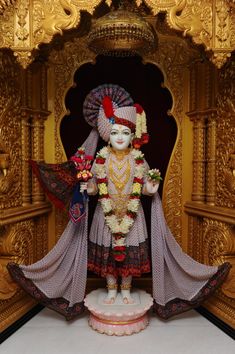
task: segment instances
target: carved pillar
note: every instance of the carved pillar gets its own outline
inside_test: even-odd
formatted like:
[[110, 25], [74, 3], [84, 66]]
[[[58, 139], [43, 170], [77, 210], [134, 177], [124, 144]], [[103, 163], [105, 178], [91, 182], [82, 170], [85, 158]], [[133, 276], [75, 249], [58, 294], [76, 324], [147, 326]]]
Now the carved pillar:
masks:
[[197, 117], [193, 119], [193, 183], [192, 200], [201, 203], [205, 202], [205, 130], [206, 126], [205, 123], [205, 119], [203, 116], [197, 115]]
[[[43, 139], [44, 131], [44, 121], [46, 117], [44, 113], [42, 112], [34, 112], [32, 115], [32, 158], [33, 160], [42, 161], [44, 157], [44, 149], [43, 145], [44, 143]], [[33, 175], [32, 184], [32, 203], [35, 204], [40, 204], [43, 200], [44, 202], [44, 194], [38, 182], [37, 178]]]
[[207, 125], [207, 137], [206, 141], [207, 145], [206, 150], [206, 203], [211, 205], [215, 205], [216, 191], [216, 124], [215, 115], [216, 114], [212, 113], [208, 120]]
[[48, 108], [48, 103], [47, 86], [47, 68], [45, 64], [41, 66], [40, 84], [40, 89], [41, 93], [40, 98], [40, 105], [41, 109], [46, 111]]
[[23, 108], [21, 116], [22, 116], [22, 136], [22, 167], [21, 165], [22, 171], [22, 205], [25, 206], [31, 204], [31, 172], [29, 164], [29, 160], [31, 157], [31, 131], [30, 116], [26, 109], [25, 111]]
[[[41, 63], [37, 62], [32, 65], [28, 71], [27, 75], [28, 101], [28, 106], [32, 108], [30, 112], [31, 112], [31, 121], [32, 151], [31, 155], [33, 160], [40, 161], [44, 160], [44, 122], [49, 114], [47, 110], [47, 70], [46, 66]], [[32, 182], [32, 204], [40, 204], [44, 199], [44, 194], [38, 182], [37, 178], [33, 175]]]

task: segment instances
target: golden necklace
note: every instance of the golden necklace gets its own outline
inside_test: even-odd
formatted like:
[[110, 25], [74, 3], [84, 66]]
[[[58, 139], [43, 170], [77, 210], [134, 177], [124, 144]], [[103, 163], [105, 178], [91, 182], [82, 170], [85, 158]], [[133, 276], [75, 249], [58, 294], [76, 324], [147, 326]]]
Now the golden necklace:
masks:
[[[114, 185], [118, 193], [122, 193], [122, 192], [130, 178], [130, 174], [131, 170], [130, 163], [129, 159], [122, 161], [120, 162], [122, 163], [116, 163], [116, 161], [113, 161], [112, 156], [111, 154], [111, 156], [108, 167], [109, 173], [109, 177], [112, 182]], [[118, 172], [114, 171], [113, 163], [114, 164], [115, 162], [115, 166], [118, 168]], [[123, 170], [122, 172], [120, 171]]]
[[111, 155], [112, 153], [116, 158], [117, 160], [122, 161], [124, 157], [130, 153], [130, 149], [128, 148], [124, 150], [116, 150], [112, 148], [110, 148]]

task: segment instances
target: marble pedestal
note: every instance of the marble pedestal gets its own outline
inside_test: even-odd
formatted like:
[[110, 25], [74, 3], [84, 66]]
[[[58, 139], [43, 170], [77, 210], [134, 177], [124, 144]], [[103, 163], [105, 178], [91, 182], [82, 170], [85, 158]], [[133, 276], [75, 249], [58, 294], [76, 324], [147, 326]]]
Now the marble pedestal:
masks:
[[107, 295], [107, 291], [104, 289], [97, 289], [88, 294], [85, 299], [85, 306], [90, 310], [89, 324], [92, 328], [100, 333], [103, 333], [109, 335], [114, 335], [118, 336], [129, 335], [140, 332], [141, 330], [145, 329], [149, 322], [147, 311], [150, 309], [153, 303], [153, 299], [149, 294], [142, 290], [133, 290], [131, 294], [134, 301], [134, 304], [124, 304], [120, 293], [117, 297], [114, 304], [105, 304], [104, 300]]

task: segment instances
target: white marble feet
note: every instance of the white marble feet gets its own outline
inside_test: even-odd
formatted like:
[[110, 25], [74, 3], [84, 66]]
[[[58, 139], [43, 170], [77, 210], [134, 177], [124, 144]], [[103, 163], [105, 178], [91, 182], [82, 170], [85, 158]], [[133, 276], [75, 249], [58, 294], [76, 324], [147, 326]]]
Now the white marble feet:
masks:
[[134, 300], [130, 292], [130, 290], [121, 290], [121, 294], [122, 298], [124, 304], [134, 304]]
[[110, 289], [110, 291], [109, 289], [106, 297], [105, 297], [103, 301], [105, 303], [103, 304], [108, 304], [110, 305], [115, 303], [117, 295], [117, 289]]
[[107, 299], [107, 291], [104, 289], [99, 289], [93, 291], [85, 297], [85, 306], [90, 310], [89, 324], [92, 328], [100, 333], [103, 333], [109, 335], [115, 335], [120, 336], [133, 334], [145, 329], [149, 322], [147, 312], [151, 308], [153, 301], [152, 296], [142, 290], [132, 290], [131, 297], [127, 299], [132, 303], [124, 303], [124, 299], [122, 294], [118, 293], [113, 304], [108, 304], [104, 301]]

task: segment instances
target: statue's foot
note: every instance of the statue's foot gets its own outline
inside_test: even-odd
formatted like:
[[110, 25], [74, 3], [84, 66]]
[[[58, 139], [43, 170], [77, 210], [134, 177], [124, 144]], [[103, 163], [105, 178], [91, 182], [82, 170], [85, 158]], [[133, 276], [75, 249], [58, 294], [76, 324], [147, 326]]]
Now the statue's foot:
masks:
[[117, 290], [115, 289], [111, 289], [113, 290], [108, 290], [108, 292], [107, 296], [104, 300], [103, 302], [106, 304], [114, 304], [115, 301], [117, 296]]
[[134, 299], [131, 297], [130, 290], [121, 290], [121, 293], [124, 305], [125, 304], [132, 304], [134, 303]]
[[114, 297], [108, 298], [110, 297], [106, 297], [104, 300], [104, 303], [107, 304], [114, 304], [115, 300], [115, 298]]

